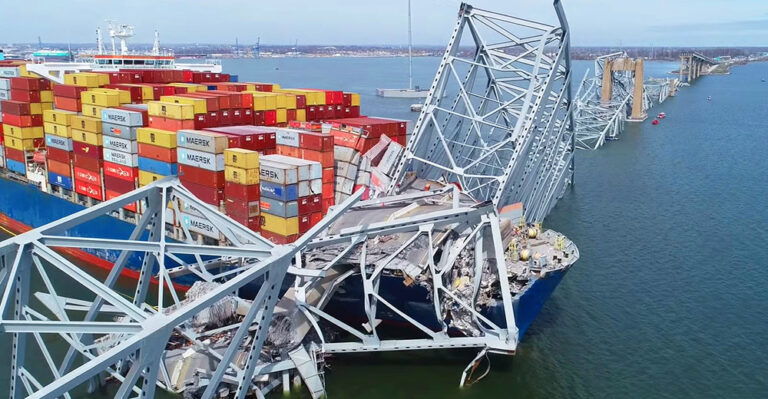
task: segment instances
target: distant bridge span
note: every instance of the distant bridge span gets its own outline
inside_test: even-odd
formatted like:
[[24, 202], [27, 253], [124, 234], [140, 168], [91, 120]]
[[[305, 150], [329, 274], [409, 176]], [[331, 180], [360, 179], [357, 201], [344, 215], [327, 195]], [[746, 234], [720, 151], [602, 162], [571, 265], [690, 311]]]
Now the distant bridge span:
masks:
[[686, 53], [681, 54], [680, 59], [681, 61], [679, 71], [679, 76], [680, 82], [692, 83], [694, 81], [700, 76], [709, 74], [710, 69], [705, 67], [719, 65], [720, 62], [696, 52]]

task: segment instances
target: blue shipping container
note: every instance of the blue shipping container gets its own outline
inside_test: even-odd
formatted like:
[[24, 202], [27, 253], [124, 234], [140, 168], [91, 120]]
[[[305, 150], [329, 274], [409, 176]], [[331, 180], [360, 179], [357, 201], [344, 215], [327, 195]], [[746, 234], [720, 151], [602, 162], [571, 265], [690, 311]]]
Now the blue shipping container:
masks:
[[138, 168], [145, 171], [165, 176], [177, 175], [177, 163], [168, 163], [156, 160], [149, 158], [142, 157], [138, 157]]
[[16, 173], [21, 174], [26, 176], [26, 166], [24, 163], [14, 160], [10, 159], [6, 159], [6, 167], [11, 171]]
[[283, 201], [296, 201], [298, 197], [298, 184], [286, 185], [282, 185], [274, 183], [262, 181], [260, 185], [261, 196], [275, 199]]
[[230, 75], [230, 82], [239, 82], [239, 78], [238, 75]]
[[69, 190], [73, 190], [72, 180], [70, 177], [64, 176], [49, 172], [48, 175], [49, 183], [53, 185], [59, 186], [65, 189]]

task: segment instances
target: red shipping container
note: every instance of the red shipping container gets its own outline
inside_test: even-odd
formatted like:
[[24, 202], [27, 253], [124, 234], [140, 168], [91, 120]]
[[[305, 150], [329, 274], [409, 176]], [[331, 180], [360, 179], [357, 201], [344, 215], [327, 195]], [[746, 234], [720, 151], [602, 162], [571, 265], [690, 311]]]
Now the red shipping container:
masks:
[[333, 197], [329, 198], [323, 198], [323, 214], [327, 214], [329, 211], [330, 207], [331, 207], [335, 204], [334, 199]]
[[53, 93], [55, 97], [63, 97], [67, 98], [80, 100], [82, 91], [87, 91], [90, 88], [81, 86], [69, 85], [58, 84], [53, 86]]
[[74, 178], [81, 181], [101, 186], [102, 183], [101, 174], [100, 172], [84, 169], [76, 166], [74, 169]]
[[290, 146], [284, 145], [277, 145], [276, 148], [278, 154], [295, 158], [301, 158], [301, 150], [298, 148]]
[[199, 130], [203, 128], [197, 120], [198, 119], [190, 120], [178, 120], [167, 118], [155, 116], [150, 116], [148, 126], [152, 128], [169, 131], [188, 130]]
[[87, 157], [98, 159], [103, 159], [103, 147], [72, 140], [73, 148], [73, 152], [77, 155], [81, 155]]
[[[126, 193], [121, 193], [109, 190], [105, 190], [106, 198], [106, 200], [110, 200], [118, 197]], [[133, 202], [126, 205], [122, 208], [133, 212], [137, 212], [137, 206], [135, 202]]]
[[228, 215], [234, 215], [242, 217], [246, 216], [250, 217], [259, 216], [260, 204], [258, 200], [249, 202], [245, 201], [235, 198], [226, 197], [224, 201], [225, 210]]
[[228, 215], [230, 218], [253, 231], [258, 232], [260, 231], [260, 220], [259, 216], [248, 217], [244, 217], [239, 215]]
[[232, 109], [221, 109], [220, 111], [219, 122], [221, 126], [230, 126], [234, 125]]
[[54, 99], [54, 107], [57, 109], [69, 111], [74, 112], [80, 112], [82, 109], [82, 104], [80, 99], [71, 98], [55, 96]]
[[306, 101], [306, 96], [304, 95], [296, 95], [296, 105], [297, 109], [306, 109], [307, 106]]
[[136, 181], [129, 181], [118, 178], [112, 176], [104, 175], [104, 184], [105, 190], [111, 190], [120, 193], [126, 193], [132, 191], [136, 188]]
[[239, 199], [246, 202], [258, 201], [260, 198], [260, 184], [248, 185], [243, 185], [231, 182], [225, 182], [225, 196], [228, 198], [234, 198]]
[[93, 171], [100, 171], [104, 162], [101, 159], [89, 157], [77, 153], [73, 153], [73, 164], [76, 166]]
[[13, 90], [38, 91], [41, 90], [50, 90], [51, 85], [49, 80], [43, 78], [23, 77], [9, 77], [10, 83], [10, 89]]
[[208, 96], [212, 96], [217, 98], [219, 105], [219, 110], [227, 109], [232, 108], [231, 99], [231, 93], [222, 92], [214, 91], [206, 91], [202, 92], [196, 92], [195, 94]]
[[86, 196], [92, 198], [102, 201], [104, 200], [104, 194], [101, 186], [82, 181], [75, 178], [74, 180], [75, 190], [78, 193]]
[[322, 198], [325, 199], [330, 199], [334, 198], [335, 183], [323, 183], [322, 186]]
[[193, 71], [189, 70], [182, 70], [182, 82], [187, 83], [192, 83], [194, 78], [194, 74]]
[[71, 152], [56, 148], [48, 147], [46, 151], [47, 152], [46, 157], [47, 159], [51, 159], [56, 161], [65, 163], [69, 164], [72, 159], [72, 154]]
[[43, 120], [42, 115], [18, 115], [8, 114], [2, 113], [2, 119], [4, 124], [20, 127], [36, 127], [43, 126]]
[[332, 135], [315, 132], [301, 132], [299, 135], [299, 146], [304, 149], [323, 151], [334, 151], [334, 138]]
[[306, 109], [306, 117], [307, 121], [316, 121], [319, 119], [318, 116], [317, 107], [315, 106], [308, 106]]
[[182, 184], [191, 192], [202, 201], [215, 206], [216, 207], [220, 206], [220, 202], [224, 200], [224, 196], [223, 189], [196, 184], [188, 181], [182, 181]]
[[311, 221], [311, 225], [314, 226], [320, 222], [323, 218], [323, 213], [321, 212], [313, 212], [310, 217]]
[[265, 122], [264, 113], [263, 111], [254, 111], [253, 114], [253, 125], [258, 126], [265, 126]]
[[185, 98], [204, 99], [206, 103], [206, 108], [208, 112], [217, 111], [219, 110], [219, 101], [217, 96], [205, 95], [205, 92], [199, 93], [195, 92], [193, 93], [180, 94], [177, 96]]
[[[213, 94], [217, 94], [225, 96], [228, 100], [226, 105], [220, 98], [220, 106], [222, 109], [231, 108], [243, 108], [243, 97], [242, 93], [233, 92], [217, 90], [212, 90], [205, 93]], [[250, 95], [252, 99], [252, 95]]]
[[265, 230], [261, 230], [260, 233], [263, 237], [275, 244], [280, 245], [285, 245], [294, 242], [298, 239], [299, 235], [292, 235], [287, 237], [274, 233]]
[[302, 197], [298, 199], [298, 215], [303, 215], [312, 213], [317, 212], [322, 212], [322, 202], [321, 195], [312, 195], [314, 196]]
[[105, 180], [107, 176], [130, 182], [134, 182], [138, 175], [138, 168], [131, 168], [126, 166], [113, 163], [109, 162], [104, 162], [103, 167], [105, 178]]
[[241, 120], [243, 125], [253, 125], [254, 116], [253, 115], [254, 111], [252, 109], [248, 108], [243, 108], [242, 111], [243, 112], [242, 116], [242, 120]]
[[334, 183], [335, 181], [335, 171], [334, 167], [324, 167], [322, 171], [322, 182], [325, 183]]
[[264, 124], [267, 126], [275, 126], [277, 122], [276, 121], [276, 110], [266, 110], [268, 111], [264, 111]]
[[70, 164], [61, 162], [52, 159], [48, 159], [47, 164], [48, 172], [54, 173], [66, 177], [70, 177], [72, 172], [71, 171]]
[[175, 148], [169, 149], [163, 147], [142, 143], [138, 143], [138, 155], [142, 157], [147, 158], [153, 159], [168, 163], [177, 163], [177, 152]]
[[3, 114], [18, 115], [31, 115], [30, 104], [26, 102], [8, 100], [3, 100], [0, 104], [0, 109], [2, 109]]
[[216, 172], [183, 164], [178, 164], [178, 175], [181, 181], [210, 187], [221, 188], [225, 188], [225, 176], [224, 171], [220, 171]]
[[25, 163], [26, 165], [26, 160], [25, 155], [23, 151], [8, 147], [6, 147], [5, 150], [5, 154], [6, 158], [20, 162]]
[[308, 215], [300, 215], [298, 218], [298, 230], [300, 235], [302, 235], [308, 231], [312, 227], [310, 215], [306, 214]]
[[10, 96], [11, 100], [17, 101], [32, 102], [37, 103], [41, 102], [41, 95], [40, 91], [34, 90], [35, 91], [21, 90], [13, 90], [13, 88], [10, 92]]
[[288, 109], [286, 112], [287, 116], [287, 120], [290, 122], [291, 121], [295, 121], [297, 118], [297, 111], [294, 109]]

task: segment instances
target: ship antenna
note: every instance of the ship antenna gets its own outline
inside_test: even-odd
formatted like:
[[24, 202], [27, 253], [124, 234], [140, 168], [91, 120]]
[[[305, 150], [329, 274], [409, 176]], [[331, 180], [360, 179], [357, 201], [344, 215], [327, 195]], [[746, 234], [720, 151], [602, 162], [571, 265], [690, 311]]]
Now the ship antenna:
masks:
[[102, 53], [103, 55], [103, 45], [101, 28], [97, 27], [96, 33], [97, 37], [96, 36], [97, 46], [97, 54], [101, 55]]
[[153, 48], [153, 55], [157, 56], [160, 55], [160, 50], [159, 33], [156, 29], [155, 32], [155, 38]]
[[412, 66], [412, 29], [411, 6], [411, 0], [408, 0], [408, 44], [409, 66], [409, 89], [413, 90]]

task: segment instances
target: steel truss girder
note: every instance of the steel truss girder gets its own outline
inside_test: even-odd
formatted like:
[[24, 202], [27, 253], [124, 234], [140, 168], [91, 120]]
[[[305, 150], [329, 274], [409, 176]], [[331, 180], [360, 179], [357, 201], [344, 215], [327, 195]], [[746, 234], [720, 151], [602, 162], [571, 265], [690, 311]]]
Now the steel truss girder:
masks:
[[[276, 293], [298, 250], [359, 199], [360, 193], [353, 196], [294, 245], [277, 247], [203, 203], [182, 187], [175, 178], [161, 181], [7, 240], [0, 245], [2, 293], [0, 330], [13, 336], [10, 396], [40, 398], [68, 396], [70, 391], [106, 373], [122, 383], [115, 397], [141, 396], [152, 397], [156, 386], [168, 388], [157, 376], [163, 376], [166, 382], [169, 374], [162, 360], [172, 332], [200, 345], [195, 334], [185, 326], [192, 316], [266, 274], [260, 295], [252, 304], [252, 309], [259, 309], [259, 318], [240, 329], [250, 334], [248, 327], [261, 327], [247, 353], [259, 354], [277, 297]], [[197, 260], [175, 267], [186, 268], [202, 267], [200, 257], [238, 258], [249, 266], [235, 275], [230, 275], [216, 288], [194, 301], [181, 304], [165, 268], [167, 257], [191, 256]], [[185, 227], [186, 242], [167, 241], [165, 204], [177, 204], [179, 199], [195, 207], [208, 221], [215, 222], [232, 247], [198, 245]], [[67, 230], [100, 216], [110, 214], [133, 201], [146, 201], [146, 212], [126, 241], [66, 236]], [[102, 281], [90, 275], [48, 246], [121, 250], [110, 275]], [[126, 265], [129, 253], [141, 253], [144, 260], [135, 291], [137, 295], [132, 302], [115, 289], [117, 277]], [[33, 375], [25, 365], [31, 343], [36, 343], [49, 367], [48, 375]], [[242, 397], [251, 390], [257, 356], [240, 375], [238, 396]], [[76, 284], [87, 300], [60, 297], [59, 293], [66, 284], [70, 293]], [[31, 301], [30, 281], [43, 281], [43, 291], [34, 294], [43, 306]], [[50, 347], [52, 341], [69, 348], [63, 359], [55, 357]], [[147, 299], [153, 284], [157, 286], [155, 298]], [[216, 281], [221, 273], [211, 272], [209, 281]], [[76, 357], [82, 357], [81, 365], [73, 368]], [[169, 291], [172, 298], [163, 300], [163, 295]], [[220, 369], [226, 369], [230, 362], [222, 362]], [[164, 306], [170, 301], [175, 305], [171, 309]], [[108, 318], [100, 317], [103, 308]], [[178, 213], [178, 206], [173, 206], [173, 211]], [[217, 359], [228, 358], [213, 354]], [[159, 234], [141, 234], [147, 231]]]
[[[572, 129], [570, 78], [569, 29], [559, 1], [554, 2], [560, 22], [560, 26], [551, 26], [479, 9], [463, 4], [456, 24], [421, 113], [388, 190], [390, 194], [398, 191], [410, 171], [425, 179], [459, 183], [466, 194], [479, 201], [490, 200], [498, 207], [514, 202], [523, 202], [527, 220], [540, 221], [547, 214], [532, 209], [550, 209], [562, 193], [552, 196], [547, 194], [552, 182], [572, 181], [572, 154], [574, 145]], [[465, 56], [463, 36], [467, 36], [474, 49], [471, 57]], [[548, 201], [543, 205], [531, 202], [537, 200]]]
[[[152, 396], [156, 386], [170, 391], [170, 371], [163, 360], [171, 336], [183, 337], [195, 347], [206, 348], [202, 340], [215, 332], [201, 334], [191, 330], [188, 323], [196, 314], [258, 279], [265, 277], [247, 314], [236, 324], [219, 328], [234, 334], [225, 350], [204, 349], [215, 367], [208, 376], [204, 397], [211, 397], [222, 383], [234, 388], [237, 398], [256, 391], [257, 397], [280, 384], [273, 377], [268, 385], [256, 386], [257, 377], [299, 369], [293, 355], [298, 350], [329, 353], [458, 348], [477, 347], [503, 353], [515, 353], [518, 338], [497, 211], [493, 205], [471, 206], [460, 199], [462, 195], [454, 185], [435, 191], [380, 198], [358, 203], [360, 192], [341, 205], [293, 245], [274, 247], [188, 194], [175, 180], [159, 181], [138, 191], [74, 214], [60, 222], [68, 228], [52, 223], [8, 240], [0, 245], [2, 292], [0, 330], [13, 335], [11, 397], [67, 397], [74, 389], [99, 383], [106, 374], [120, 383], [116, 397]], [[360, 265], [370, 333], [341, 321], [322, 310], [336, 291], [330, 289], [318, 300], [310, 300], [310, 292], [350, 253], [385, 236], [412, 235], [388, 260], [371, 269], [364, 250]], [[435, 316], [443, 326], [437, 330], [429, 329], [396, 307], [378, 292], [378, 282], [388, 264], [422, 237], [428, 241], [425, 270], [431, 282]], [[178, 294], [164, 300], [160, 291], [175, 292], [161, 260], [175, 254], [239, 258], [249, 265], [237, 274], [211, 273], [209, 281], [221, 281], [219, 286], [195, 300], [181, 303]], [[287, 274], [294, 277], [295, 304], [320, 342], [301, 341], [290, 357], [269, 363], [259, 357], [276, 309], [278, 290]], [[166, 241], [164, 229], [156, 229], [156, 223], [165, 223], [164, 204], [179, 198], [198, 209], [208, 219], [218, 221], [218, 227], [240, 245], [210, 246], [196, 244], [189, 235], [184, 243]], [[100, 215], [107, 215], [129, 201], [146, 200], [147, 210], [124, 245], [118, 240], [66, 236], [67, 229]], [[332, 234], [324, 230], [347, 211], [437, 199], [452, 206], [422, 214], [342, 229]], [[122, 250], [112, 271], [104, 280], [93, 277], [48, 246]], [[141, 263], [148, 278], [139, 278], [136, 291], [150, 292], [155, 283], [158, 291], [152, 300], [148, 294], [140, 301], [127, 299], [115, 289], [117, 277], [133, 251], [154, 259], [155, 268], [151, 262]], [[477, 311], [474, 301], [483, 274], [492, 273], [498, 277], [506, 327], [500, 327]], [[377, 307], [384, 307], [400, 315], [422, 335], [409, 339], [390, 339], [378, 335], [375, 318]], [[475, 267], [473, 296], [464, 297], [449, 284], [462, 251], [473, 253]], [[477, 335], [450, 337], [444, 321], [448, 305], [462, 309], [470, 314]], [[329, 245], [346, 246], [339, 256], [319, 269], [309, 269], [300, 260], [302, 255], [321, 250]], [[48, 373], [33, 374], [25, 366], [29, 346], [36, 343], [48, 366]], [[325, 321], [350, 334], [351, 340], [330, 342], [320, 324]], [[60, 296], [62, 285], [79, 284], [90, 296], [87, 300]], [[50, 345], [54, 341], [69, 348], [63, 359], [54, 355]], [[29, 285], [36, 277], [43, 281], [44, 289], [32, 292]], [[459, 233], [458, 240], [444, 241], [447, 230]], [[321, 381], [306, 381], [317, 393], [323, 389]], [[236, 365], [235, 357], [245, 353], [245, 366]], [[350, 273], [338, 277], [333, 286], [338, 287]], [[438, 249], [444, 254], [439, 262], [433, 262]], [[197, 261], [179, 267], [198, 267]], [[62, 273], [73, 281], [67, 280], [51, 273]], [[159, 231], [158, 235], [141, 234], [146, 231]], [[40, 304], [29, 301], [34, 296]], [[484, 268], [490, 262], [496, 267]]]

